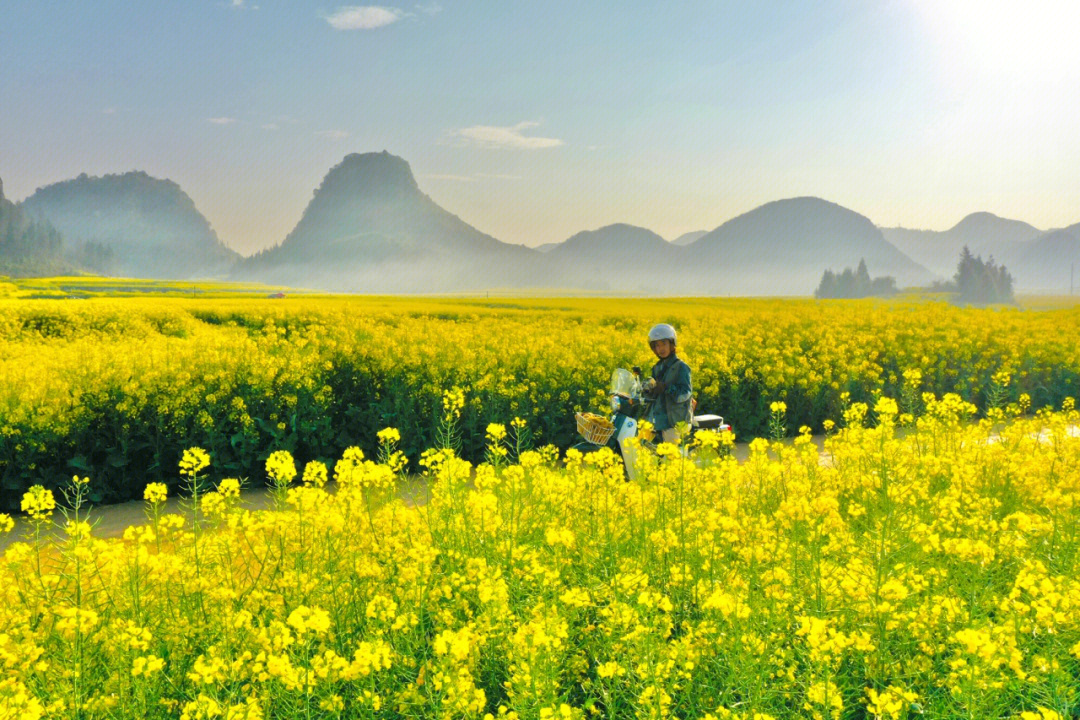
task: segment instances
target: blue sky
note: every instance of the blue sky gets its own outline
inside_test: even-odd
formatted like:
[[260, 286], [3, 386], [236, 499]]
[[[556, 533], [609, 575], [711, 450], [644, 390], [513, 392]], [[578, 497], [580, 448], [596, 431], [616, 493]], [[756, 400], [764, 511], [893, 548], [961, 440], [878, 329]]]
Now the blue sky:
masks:
[[364, 6], [261, 0], [161, 2], [5, 2], [0, 32], [0, 172], [6, 195], [20, 200], [42, 185], [75, 176], [139, 170], [178, 181], [228, 244], [245, 253], [280, 242], [298, 219], [323, 175], [347, 153], [388, 150], [409, 161], [422, 189], [448, 210], [504, 241], [536, 245], [617, 221], [646, 226], [670, 239], [688, 230], [709, 229], [766, 201], [813, 194], [852, 208], [880, 224], [946, 229], [971, 211], [986, 210], [1048, 228], [1080, 222], [1080, 93], [1080, 12], [1061, 2], [999, 0], [631, 3], [627, 2], [427, 2]]

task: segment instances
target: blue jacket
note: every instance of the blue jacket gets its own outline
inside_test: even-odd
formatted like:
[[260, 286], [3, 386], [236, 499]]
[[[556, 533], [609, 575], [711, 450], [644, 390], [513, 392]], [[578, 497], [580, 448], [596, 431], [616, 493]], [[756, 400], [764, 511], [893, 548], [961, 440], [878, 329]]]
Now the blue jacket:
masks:
[[651, 377], [666, 384], [662, 394], [654, 400], [649, 410], [647, 418], [657, 432], [674, 427], [680, 422], [690, 423], [692, 416], [691, 402], [692, 394], [691, 368], [673, 353], [668, 358], [658, 361], [652, 368]]

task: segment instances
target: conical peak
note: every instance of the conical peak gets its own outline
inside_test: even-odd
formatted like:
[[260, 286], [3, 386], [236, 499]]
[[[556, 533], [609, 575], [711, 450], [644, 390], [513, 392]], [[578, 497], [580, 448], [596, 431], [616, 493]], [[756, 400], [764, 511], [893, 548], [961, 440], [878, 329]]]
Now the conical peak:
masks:
[[403, 159], [384, 151], [380, 153], [354, 153], [348, 155], [328, 172], [319, 189], [319, 193], [326, 192], [336, 195], [393, 195], [418, 193], [419, 189], [408, 163]]

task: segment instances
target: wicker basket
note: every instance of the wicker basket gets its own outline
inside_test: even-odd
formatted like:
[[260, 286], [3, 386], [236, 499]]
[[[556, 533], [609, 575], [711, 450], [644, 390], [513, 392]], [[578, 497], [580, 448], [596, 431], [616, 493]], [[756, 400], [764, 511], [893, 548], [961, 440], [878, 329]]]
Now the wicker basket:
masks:
[[589, 442], [598, 445], [605, 445], [610, 439], [615, 429], [612, 423], [605, 417], [589, 413], [576, 413], [577, 431]]

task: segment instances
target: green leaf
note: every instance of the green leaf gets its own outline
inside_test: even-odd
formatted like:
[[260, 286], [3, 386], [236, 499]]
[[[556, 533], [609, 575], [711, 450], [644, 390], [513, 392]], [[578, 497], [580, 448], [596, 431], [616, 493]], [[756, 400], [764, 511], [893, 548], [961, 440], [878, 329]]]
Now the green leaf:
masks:
[[89, 472], [93, 469], [87, 458], [81, 455], [77, 455], [67, 460], [67, 465], [71, 468], [85, 472]]

